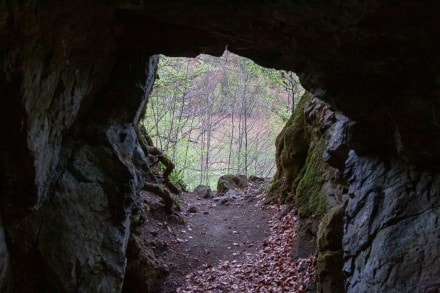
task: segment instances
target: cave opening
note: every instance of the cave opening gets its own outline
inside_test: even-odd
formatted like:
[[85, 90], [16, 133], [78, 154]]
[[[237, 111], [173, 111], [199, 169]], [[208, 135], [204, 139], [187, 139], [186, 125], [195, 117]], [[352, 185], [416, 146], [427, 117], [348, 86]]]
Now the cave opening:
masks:
[[239, 174], [248, 177], [252, 175], [263, 178], [272, 178], [276, 170], [275, 161], [275, 140], [292, 113], [305, 91], [295, 73], [261, 67], [249, 59], [241, 57], [225, 50], [221, 57], [216, 57], [202, 54], [194, 58], [174, 58], [161, 55], [159, 62], [154, 87], [148, 98], [144, 119], [140, 122], [157, 148], [167, 155], [175, 166], [172, 175], [173, 179], [186, 184], [188, 190], [193, 190], [198, 184], [208, 185], [212, 190], [216, 190], [217, 178], [227, 174]]
[[[274, 284], [265, 286], [275, 289], [298, 290], [314, 288], [314, 249], [309, 242], [306, 253], [293, 253], [299, 218], [292, 210], [294, 200], [290, 186], [292, 182], [286, 181], [286, 174], [290, 172], [276, 165], [275, 152], [283, 152], [284, 142], [275, 143], [277, 136], [296, 125], [302, 128], [304, 116], [299, 113], [299, 119], [292, 119], [296, 108], [302, 113], [306, 104], [311, 101], [311, 95], [306, 92], [293, 72], [264, 68], [250, 60], [225, 50], [220, 57], [201, 54], [194, 58], [160, 56], [153, 89], [149, 95], [143, 119], [138, 123], [146, 142], [150, 147], [150, 163], [156, 178], [161, 178], [170, 192], [165, 192], [167, 201], [176, 203], [177, 211], [170, 208], [171, 217], [159, 215], [153, 211], [149, 226], [158, 226], [159, 233], [153, 228], [153, 234], [162, 239], [167, 232], [160, 224], [162, 220], [171, 234], [165, 237], [169, 247], [162, 258], [166, 264], [168, 275], [158, 290], [208, 290], [225, 286], [223, 279], [230, 279], [233, 292], [257, 287], [264, 277]], [[148, 187], [141, 193], [147, 204], [155, 210], [154, 195], [159, 190]], [[302, 186], [303, 196], [321, 180], [318, 174]], [[303, 211], [300, 218], [307, 218], [323, 207], [319, 202]], [[307, 152], [302, 152], [298, 164], [305, 164]], [[312, 165], [317, 158], [311, 157], [308, 164]], [[181, 226], [175, 226], [176, 216]], [[236, 278], [231, 276], [238, 273], [242, 277]], [[274, 178], [276, 170], [282, 171]]]

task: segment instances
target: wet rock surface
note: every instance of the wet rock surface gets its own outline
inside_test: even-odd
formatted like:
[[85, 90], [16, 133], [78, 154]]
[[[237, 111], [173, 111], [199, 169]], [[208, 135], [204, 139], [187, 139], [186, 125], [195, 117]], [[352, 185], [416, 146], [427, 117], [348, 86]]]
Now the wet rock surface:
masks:
[[345, 214], [343, 243], [344, 255], [344, 271], [347, 276], [347, 291], [354, 292], [361, 290], [390, 290], [407, 291], [434, 292], [440, 290], [440, 282], [437, 277], [440, 272], [438, 261], [440, 257], [439, 245], [440, 233], [437, 227], [440, 219], [440, 200], [439, 195], [440, 177], [438, 173], [416, 171], [401, 162], [393, 161], [383, 161], [371, 158], [359, 158], [351, 151], [347, 164], [347, 173], [350, 186], [349, 194], [350, 198]]
[[[369, 156], [359, 156], [352, 148], [350, 133], [355, 123], [346, 117], [339, 114], [334, 115], [330, 122], [328, 118], [333, 116], [321, 110], [332, 111], [312, 98], [304, 108], [296, 108], [304, 112], [306, 124], [296, 124], [293, 129], [294, 136], [283, 136], [284, 140], [292, 139], [288, 144], [284, 144], [284, 154], [296, 154], [295, 149], [289, 149], [295, 142], [297, 136], [302, 139], [302, 133], [310, 132], [316, 134], [309, 137], [308, 144], [313, 147], [321, 140], [325, 141], [324, 146], [315, 157], [315, 161], [321, 157], [329, 166], [321, 165], [322, 174], [321, 181], [315, 181], [316, 187], [306, 189], [309, 191], [318, 190], [325, 200], [324, 212], [316, 205], [307, 205], [307, 201], [293, 201], [300, 213], [300, 224], [297, 232], [299, 238], [294, 248], [295, 254], [308, 251], [312, 242], [317, 244], [317, 287], [320, 292], [400, 291], [408, 291], [435, 292], [439, 285], [436, 277], [440, 250], [437, 249], [439, 236], [435, 227], [439, 219], [439, 176], [438, 171], [418, 169], [404, 161], [394, 158], [386, 159]], [[308, 165], [306, 158], [302, 171], [296, 171], [296, 178], [290, 186], [292, 193], [298, 197], [300, 182], [306, 178]], [[312, 220], [300, 211], [304, 208], [315, 216]], [[301, 163], [304, 159], [293, 158], [293, 165]], [[293, 175], [290, 168], [280, 170], [288, 173], [283, 176]], [[315, 229], [316, 220], [321, 222], [319, 229]], [[313, 194], [305, 194], [306, 198]]]

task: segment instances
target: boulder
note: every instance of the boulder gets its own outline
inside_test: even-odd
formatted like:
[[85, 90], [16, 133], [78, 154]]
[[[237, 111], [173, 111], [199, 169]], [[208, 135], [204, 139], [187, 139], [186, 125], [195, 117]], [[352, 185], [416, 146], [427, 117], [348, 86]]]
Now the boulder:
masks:
[[254, 183], [261, 183], [265, 181], [265, 178], [256, 176], [255, 175], [251, 175], [250, 177], [249, 175], [248, 181]]
[[197, 207], [193, 206], [191, 206], [188, 210], [189, 213], [197, 213], [198, 211]]
[[200, 197], [205, 198], [212, 198], [214, 197], [214, 193], [212, 192], [210, 187], [206, 185], [199, 185], [194, 189], [193, 193]]
[[219, 178], [217, 185], [217, 193], [222, 194], [226, 193], [228, 190], [238, 188], [243, 188], [247, 186], [248, 182], [246, 176], [242, 175], [235, 175], [227, 174], [229, 175], [224, 175]]

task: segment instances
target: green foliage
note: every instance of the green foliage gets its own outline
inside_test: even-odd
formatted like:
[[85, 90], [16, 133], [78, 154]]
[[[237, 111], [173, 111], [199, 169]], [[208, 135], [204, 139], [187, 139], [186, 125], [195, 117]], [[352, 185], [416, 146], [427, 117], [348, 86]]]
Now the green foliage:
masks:
[[272, 96], [268, 96], [268, 100], [272, 105], [270, 109], [270, 111], [284, 123], [288, 121], [292, 114], [288, 107], [288, 103], [285, 101], [279, 101], [276, 97]]
[[[185, 182], [184, 170], [178, 169], [174, 169], [169, 176], [169, 181], [173, 184], [180, 189], [185, 190], [187, 189], [187, 186]], [[166, 170], [166, 166], [161, 162], [159, 162], [159, 166], [162, 172], [163, 172]]]
[[266, 189], [268, 198], [279, 201], [280, 198], [287, 197], [287, 194], [283, 194], [283, 193], [287, 193], [283, 190], [284, 184], [283, 179], [274, 177], [266, 186]]
[[187, 188], [185, 181], [184, 175], [184, 171], [182, 170], [174, 170], [170, 175], [170, 182], [172, 183], [179, 188], [183, 190], [186, 190]]

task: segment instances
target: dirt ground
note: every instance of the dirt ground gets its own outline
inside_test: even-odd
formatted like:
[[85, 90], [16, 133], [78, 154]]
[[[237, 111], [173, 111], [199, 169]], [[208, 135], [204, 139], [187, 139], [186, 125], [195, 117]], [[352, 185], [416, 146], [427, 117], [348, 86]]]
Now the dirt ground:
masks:
[[229, 201], [225, 204], [221, 204], [213, 199], [205, 199], [191, 193], [182, 194], [180, 206], [182, 210], [181, 214], [184, 220], [184, 224], [166, 223], [169, 232], [168, 239], [164, 239], [169, 245], [163, 259], [167, 266], [170, 274], [165, 280], [160, 292], [175, 292], [187, 274], [216, 265], [222, 260], [239, 261], [248, 254], [252, 254], [262, 247], [264, 240], [270, 232], [268, 222], [275, 210], [263, 205], [263, 196], [258, 190], [243, 195], [234, 200]]

